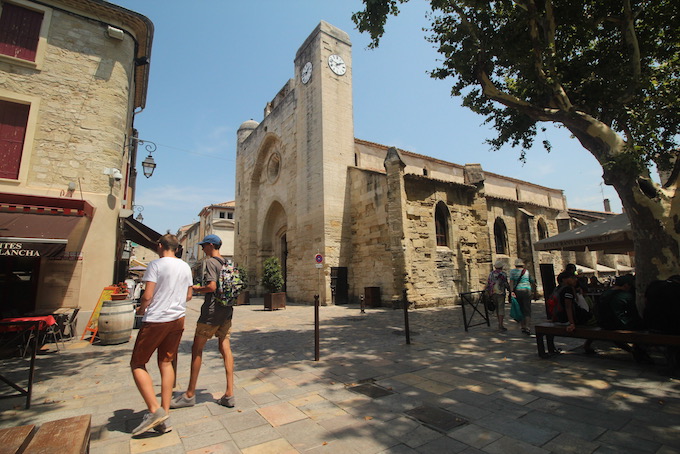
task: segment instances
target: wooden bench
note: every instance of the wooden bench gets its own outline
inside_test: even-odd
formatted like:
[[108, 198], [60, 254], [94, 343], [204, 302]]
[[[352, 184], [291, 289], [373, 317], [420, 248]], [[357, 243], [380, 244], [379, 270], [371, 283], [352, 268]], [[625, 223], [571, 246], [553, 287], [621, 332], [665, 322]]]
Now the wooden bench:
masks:
[[4, 454], [19, 454], [23, 453], [38, 454], [43, 454], [58, 452], [64, 454], [80, 454], [89, 453], [91, 421], [91, 414], [79, 416], [46, 422], [36, 431], [35, 426], [31, 425], [0, 429], [0, 452]]
[[650, 345], [673, 346], [680, 346], [680, 336], [676, 335], [656, 333], [647, 331], [613, 330], [608, 330], [597, 327], [585, 326], [577, 326], [574, 331], [568, 333], [566, 324], [551, 323], [547, 322], [534, 325], [535, 330], [538, 353], [541, 358], [545, 358], [553, 356], [558, 353], [554, 344], [554, 336], [629, 343], [637, 343]]

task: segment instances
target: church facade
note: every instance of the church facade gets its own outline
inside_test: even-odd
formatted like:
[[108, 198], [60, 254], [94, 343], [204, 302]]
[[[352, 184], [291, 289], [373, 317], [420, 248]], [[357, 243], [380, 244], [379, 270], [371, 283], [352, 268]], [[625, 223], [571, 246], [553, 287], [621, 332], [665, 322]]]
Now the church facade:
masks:
[[244, 121], [237, 133], [235, 239], [234, 262], [248, 270], [252, 290], [259, 294], [264, 290], [258, 285], [264, 260], [273, 255], [281, 260], [289, 301], [307, 303], [318, 293], [322, 304], [357, 303], [362, 295], [387, 305], [401, 301], [404, 289], [410, 302], [418, 307], [454, 304], [461, 292], [482, 290], [495, 260], [504, 259], [509, 270], [520, 257], [541, 288], [542, 275], [548, 282], [564, 264], [560, 254], [533, 251], [532, 243], [557, 233], [560, 220], [566, 217], [566, 201], [562, 191], [487, 172], [478, 164], [460, 165], [354, 138], [353, 123], [351, 43], [348, 34], [322, 21], [298, 50], [294, 60], [295, 74], [266, 106], [262, 122]]

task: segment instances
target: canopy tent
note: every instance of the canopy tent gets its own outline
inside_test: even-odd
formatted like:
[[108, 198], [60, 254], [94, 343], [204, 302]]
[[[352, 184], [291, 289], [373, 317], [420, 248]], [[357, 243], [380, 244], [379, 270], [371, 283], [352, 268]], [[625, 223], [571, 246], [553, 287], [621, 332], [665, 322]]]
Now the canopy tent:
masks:
[[539, 241], [534, 244], [534, 248], [539, 251], [556, 250], [570, 251], [601, 250], [607, 253], [624, 253], [633, 251], [633, 245], [632, 232], [628, 216], [624, 213], [593, 222]]
[[582, 274], [595, 274], [596, 272], [597, 271], [593, 269], [585, 266], [584, 265], [576, 264], [576, 270], [579, 275]]
[[617, 270], [613, 268], [601, 264], [597, 264], [596, 267], [598, 274], [616, 274]]

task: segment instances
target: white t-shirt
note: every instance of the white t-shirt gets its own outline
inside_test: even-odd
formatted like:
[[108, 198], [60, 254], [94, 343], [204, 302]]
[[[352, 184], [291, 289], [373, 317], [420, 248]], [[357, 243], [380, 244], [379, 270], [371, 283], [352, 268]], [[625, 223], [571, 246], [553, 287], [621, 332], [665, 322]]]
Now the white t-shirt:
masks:
[[154, 294], [143, 318], [143, 322], [167, 322], [176, 320], [184, 316], [186, 311], [186, 300], [188, 289], [193, 283], [191, 270], [188, 264], [182, 260], [174, 257], [162, 257], [151, 262], [148, 266], [142, 281], [155, 283]]

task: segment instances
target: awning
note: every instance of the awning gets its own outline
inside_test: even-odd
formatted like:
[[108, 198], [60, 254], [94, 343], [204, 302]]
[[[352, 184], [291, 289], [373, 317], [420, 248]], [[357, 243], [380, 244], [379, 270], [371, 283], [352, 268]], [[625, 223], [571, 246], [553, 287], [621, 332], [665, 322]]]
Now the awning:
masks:
[[596, 272], [597, 271], [593, 269], [579, 264], [576, 264], [576, 269], [578, 274], [595, 274]]
[[0, 212], [0, 257], [53, 257], [61, 254], [64, 250], [68, 241], [68, 237], [72, 231], [81, 220], [81, 216], [68, 215], [38, 214], [19, 212]]
[[553, 250], [580, 251], [591, 250], [602, 250], [608, 253], [624, 253], [633, 251], [632, 231], [628, 217], [625, 213], [593, 222], [539, 241], [534, 244], [535, 249], [540, 251]]
[[631, 273], [635, 272], [635, 268], [633, 267], [628, 266], [620, 264], [617, 264], [617, 271], [620, 273]]
[[616, 274], [617, 270], [610, 267], [604, 266], [606, 265], [597, 264], [596, 267], [597, 272], [600, 273], [609, 273]]
[[162, 235], [149, 227], [134, 219], [132, 215], [122, 220], [124, 221], [123, 230], [125, 239], [130, 240], [142, 246], [155, 251], [159, 239]]

